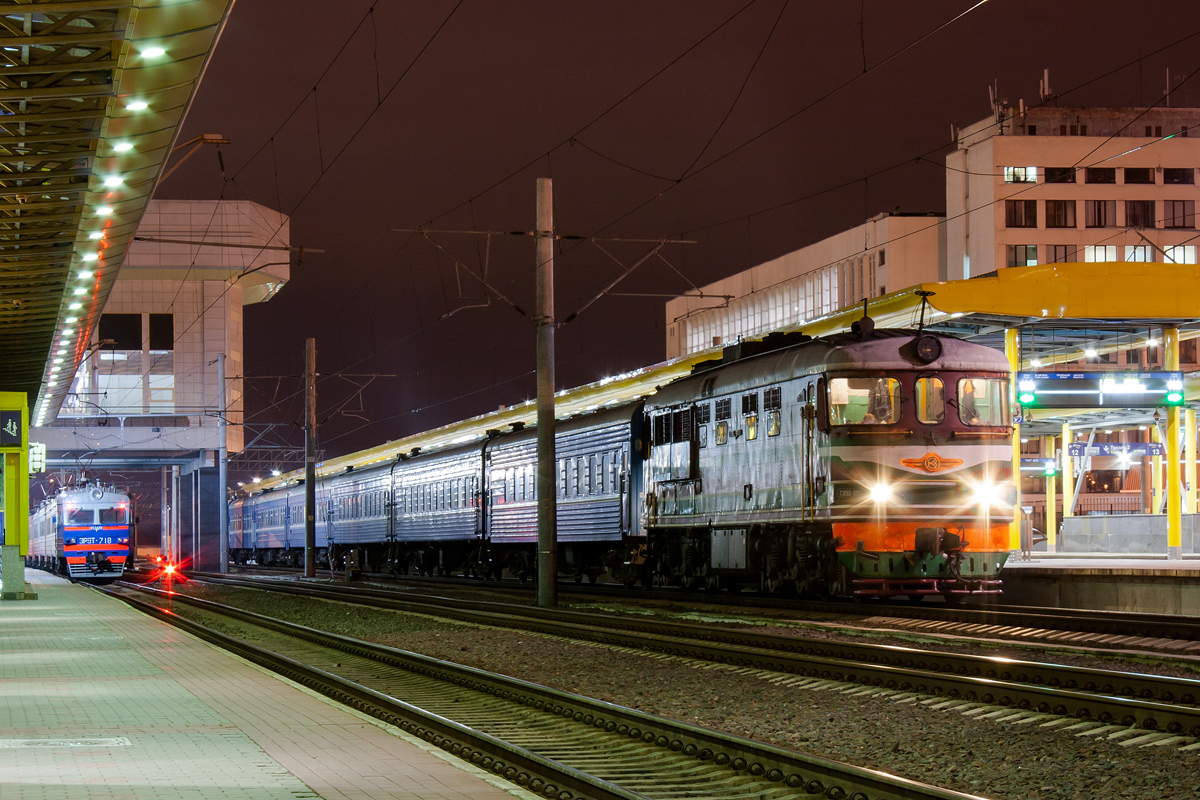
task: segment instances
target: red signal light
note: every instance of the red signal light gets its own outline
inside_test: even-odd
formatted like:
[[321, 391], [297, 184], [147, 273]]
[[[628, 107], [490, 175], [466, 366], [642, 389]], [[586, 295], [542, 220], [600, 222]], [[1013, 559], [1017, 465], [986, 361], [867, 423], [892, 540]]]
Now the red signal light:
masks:
[[175, 566], [169, 563], [164, 566], [164, 572], [168, 574], [173, 574], [175, 571]]
[[160, 563], [163, 561], [163, 557], [161, 555], [157, 555], [155, 559], [156, 563]]

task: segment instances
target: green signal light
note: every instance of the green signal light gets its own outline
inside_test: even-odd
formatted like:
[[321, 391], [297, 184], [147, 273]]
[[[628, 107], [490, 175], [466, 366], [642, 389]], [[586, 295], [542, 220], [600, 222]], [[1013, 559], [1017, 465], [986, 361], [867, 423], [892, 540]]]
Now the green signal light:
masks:
[[1056, 475], [1057, 471], [1056, 466], [1050, 465], [1045, 468], [1044, 473], [1047, 476], [1052, 476]]
[[1166, 395], [1166, 399], [1168, 403], [1177, 404], [1181, 403], [1183, 401], [1183, 397], [1182, 393], [1176, 391], [1172, 391]]
[[1019, 396], [1018, 400], [1022, 404], [1029, 404], [1035, 402], [1035, 396], [1031, 393], [1024, 393]]

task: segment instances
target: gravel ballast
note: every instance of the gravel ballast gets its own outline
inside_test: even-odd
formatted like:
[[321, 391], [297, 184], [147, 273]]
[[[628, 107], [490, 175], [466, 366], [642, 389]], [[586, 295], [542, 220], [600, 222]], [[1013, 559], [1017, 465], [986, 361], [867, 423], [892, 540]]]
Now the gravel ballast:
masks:
[[[1200, 798], [1200, 751], [1180, 751], [1170, 747], [1124, 748], [1117, 743], [1050, 730], [971, 719], [955, 712], [935, 711], [924, 706], [785, 687], [749, 674], [589, 643], [434, 619], [430, 617], [260, 591], [192, 585], [175, 589], [312, 627], [412, 651], [786, 747], [997, 800]], [[174, 610], [187, 613], [182, 603]]]

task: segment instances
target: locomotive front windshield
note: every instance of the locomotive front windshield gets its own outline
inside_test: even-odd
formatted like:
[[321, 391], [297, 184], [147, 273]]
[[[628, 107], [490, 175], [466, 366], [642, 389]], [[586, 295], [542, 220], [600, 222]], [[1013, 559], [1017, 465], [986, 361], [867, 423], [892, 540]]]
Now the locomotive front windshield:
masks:
[[94, 510], [90, 508], [68, 508], [66, 524], [75, 526], [80, 525], [91, 525], [94, 521]]
[[868, 377], [839, 377], [830, 379], [828, 388], [829, 398], [830, 420], [833, 425], [876, 425], [894, 424], [899, 420], [901, 408], [901, 383], [893, 377], [872, 376]]
[[899, 423], [904, 413], [904, 403], [910, 403], [911, 413], [919, 424], [940, 425], [951, 421], [969, 427], [1004, 427], [1011, 424], [1007, 379], [998, 377], [971, 376], [949, 373], [918, 375], [899, 374], [895, 376], [845, 376], [829, 378], [827, 385], [828, 413], [830, 425], [881, 426]]
[[99, 510], [100, 518], [101, 525], [122, 525], [128, 523], [128, 513], [126, 508], [122, 507], [114, 508], [103, 508]]
[[959, 417], [963, 423], [973, 426], [1002, 426], [1010, 424], [1011, 420], [1008, 404], [1008, 381], [1003, 379], [987, 378], [964, 378], [959, 380], [957, 393]]

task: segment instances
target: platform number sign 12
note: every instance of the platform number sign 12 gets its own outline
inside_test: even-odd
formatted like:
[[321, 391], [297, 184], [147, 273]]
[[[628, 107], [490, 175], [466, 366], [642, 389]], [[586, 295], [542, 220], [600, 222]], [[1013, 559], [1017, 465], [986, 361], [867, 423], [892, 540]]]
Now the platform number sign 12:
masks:
[[20, 447], [22, 443], [22, 413], [18, 410], [10, 410], [8, 411], [0, 411], [0, 447]]

